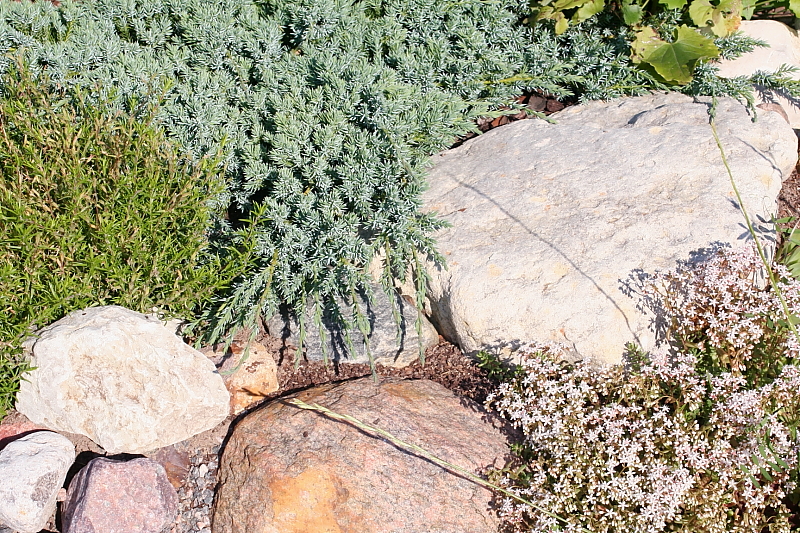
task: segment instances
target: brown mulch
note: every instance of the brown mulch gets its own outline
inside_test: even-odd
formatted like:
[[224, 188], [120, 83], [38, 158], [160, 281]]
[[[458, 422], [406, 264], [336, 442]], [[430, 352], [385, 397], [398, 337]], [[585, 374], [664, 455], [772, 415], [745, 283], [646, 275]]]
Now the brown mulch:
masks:
[[[550, 96], [539, 93], [531, 93], [520, 96], [516, 99], [516, 103], [521, 104], [531, 110], [542, 114], [548, 116], [576, 103], [575, 99], [565, 99], [560, 101]], [[537, 117], [536, 115], [530, 114], [524, 110], [514, 115], [507, 115], [496, 118], [481, 118], [477, 120], [477, 127], [483, 133], [495, 128], [501, 126], [520, 120]], [[456, 141], [451, 147], [452, 148], [459, 146], [468, 140], [477, 136], [477, 133], [469, 133]], [[508, 106], [500, 109], [509, 110]]]
[[783, 182], [782, 188], [778, 198], [778, 218], [793, 217], [800, 217], [800, 162], [788, 179]]
[[[487, 376], [474, 360], [462, 354], [459, 348], [440, 337], [440, 343], [426, 350], [424, 364], [418, 360], [403, 368], [398, 368], [377, 364], [375, 378], [396, 377], [410, 379], [428, 379], [439, 383], [459, 396], [483, 403], [495, 384]], [[293, 358], [282, 353], [277, 349], [281, 342], [263, 333], [258, 340], [271, 351], [277, 363], [279, 390], [265, 398], [266, 401], [300, 390], [319, 385], [373, 375], [368, 364], [361, 364], [314, 361], [303, 360], [296, 365]]]

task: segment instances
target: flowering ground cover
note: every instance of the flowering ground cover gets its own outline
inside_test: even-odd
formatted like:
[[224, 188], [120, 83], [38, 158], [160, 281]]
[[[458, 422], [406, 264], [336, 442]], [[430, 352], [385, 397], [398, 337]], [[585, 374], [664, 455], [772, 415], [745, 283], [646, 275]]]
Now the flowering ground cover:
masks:
[[501, 513], [514, 531], [663, 532], [789, 532], [798, 526], [798, 469], [800, 409], [800, 365], [797, 339], [788, 324], [777, 294], [782, 294], [795, 322], [800, 311], [800, 283], [780, 264], [772, 266], [779, 280], [778, 291], [764, 282], [764, 265], [753, 246], [736, 249], [722, 248], [709, 260], [652, 276], [647, 283], [648, 305], [660, 304], [672, 340], [670, 349], [645, 355], [631, 345], [625, 364], [601, 369], [588, 362], [569, 363], [560, 358], [558, 347], [530, 346], [522, 350], [522, 364], [506, 376], [506, 380], [486, 402], [506, 417], [526, 435], [515, 451], [519, 460], [494, 476], [497, 482], [529, 501], [535, 501], [558, 518], [544, 514], [511, 498], [503, 499]]

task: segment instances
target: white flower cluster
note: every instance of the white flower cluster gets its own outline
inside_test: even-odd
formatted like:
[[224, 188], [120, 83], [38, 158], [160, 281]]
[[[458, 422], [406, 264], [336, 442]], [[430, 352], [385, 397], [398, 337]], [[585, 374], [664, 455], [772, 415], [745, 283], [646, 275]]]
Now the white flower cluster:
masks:
[[[685, 350], [694, 344], [702, 351], [711, 347], [722, 364], [735, 371], [743, 371], [749, 360], [759, 352], [782, 353], [791, 358], [800, 357], [800, 345], [791, 333], [776, 321], [785, 319], [785, 313], [774, 289], [768, 286], [759, 286], [758, 279], [763, 278], [764, 267], [753, 245], [734, 249], [722, 249], [708, 260], [696, 265], [684, 265], [670, 271], [654, 275], [645, 289], [646, 295], [660, 299], [671, 323], [671, 332]], [[795, 315], [800, 314], [800, 283], [791, 276], [783, 265], [776, 264], [772, 267], [779, 281], [779, 288], [784, 297], [790, 312]]]
[[654, 357], [629, 370], [619, 366], [598, 369], [586, 363], [567, 364], [550, 349], [532, 345], [521, 353], [521, 374], [501, 386], [486, 402], [523, 431], [526, 452], [518, 454], [523, 465], [508, 466], [499, 480], [509, 490], [561, 517], [560, 521], [510, 498], [505, 498], [500, 511], [511, 531], [554, 532], [611, 532], [650, 533], [673, 531], [689, 533], [718, 533], [789, 532], [789, 512], [781, 501], [793, 487], [789, 472], [797, 467], [797, 447], [785, 422], [787, 416], [796, 418], [800, 411], [800, 368], [788, 365], [772, 384], [748, 391], [743, 377], [728, 372], [715, 377], [697, 372], [695, 358], [686, 355]]

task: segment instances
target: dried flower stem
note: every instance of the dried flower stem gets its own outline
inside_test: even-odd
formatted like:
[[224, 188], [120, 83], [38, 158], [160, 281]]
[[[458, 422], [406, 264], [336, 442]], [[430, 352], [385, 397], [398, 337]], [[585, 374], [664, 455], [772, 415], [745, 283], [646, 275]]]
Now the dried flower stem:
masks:
[[771, 284], [774, 289], [783, 309], [789, 327], [796, 340], [800, 340], [797, 329], [791, 318], [792, 316], [778, 283], [777, 279], [769, 261], [767, 259], [762, 246], [753, 227], [750, 219], [735, 181], [715, 125], [715, 120], [712, 116], [710, 123], [713, 135], [721, 155], [723, 163], [727, 172], [749, 232], [753, 238], [757, 251], [762, 262], [767, 271]]
[[[499, 492], [531, 507], [559, 521], [566, 523], [564, 519], [553, 513], [509, 491], [487, 481], [463, 468], [440, 459], [419, 446], [406, 442], [398, 438], [386, 431], [361, 421], [351, 416], [337, 413], [317, 404], [308, 404], [296, 398], [287, 402], [303, 409], [316, 411], [334, 419], [351, 423], [360, 429], [378, 434], [396, 445], [416, 453], [441, 467], [455, 472], [482, 486]], [[585, 533], [592, 533], [586, 529], [580, 528]]]

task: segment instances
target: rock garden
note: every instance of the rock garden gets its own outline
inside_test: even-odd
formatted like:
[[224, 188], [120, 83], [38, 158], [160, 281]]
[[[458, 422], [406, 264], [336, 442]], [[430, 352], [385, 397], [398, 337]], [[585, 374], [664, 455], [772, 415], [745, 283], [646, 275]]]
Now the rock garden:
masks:
[[0, 533], [379, 533], [590, 532], [779, 533], [800, 529], [800, 191], [797, 130], [800, 125], [800, 43], [790, 2], [624, 1], [230, 0], [0, 1], [0, 514]]

